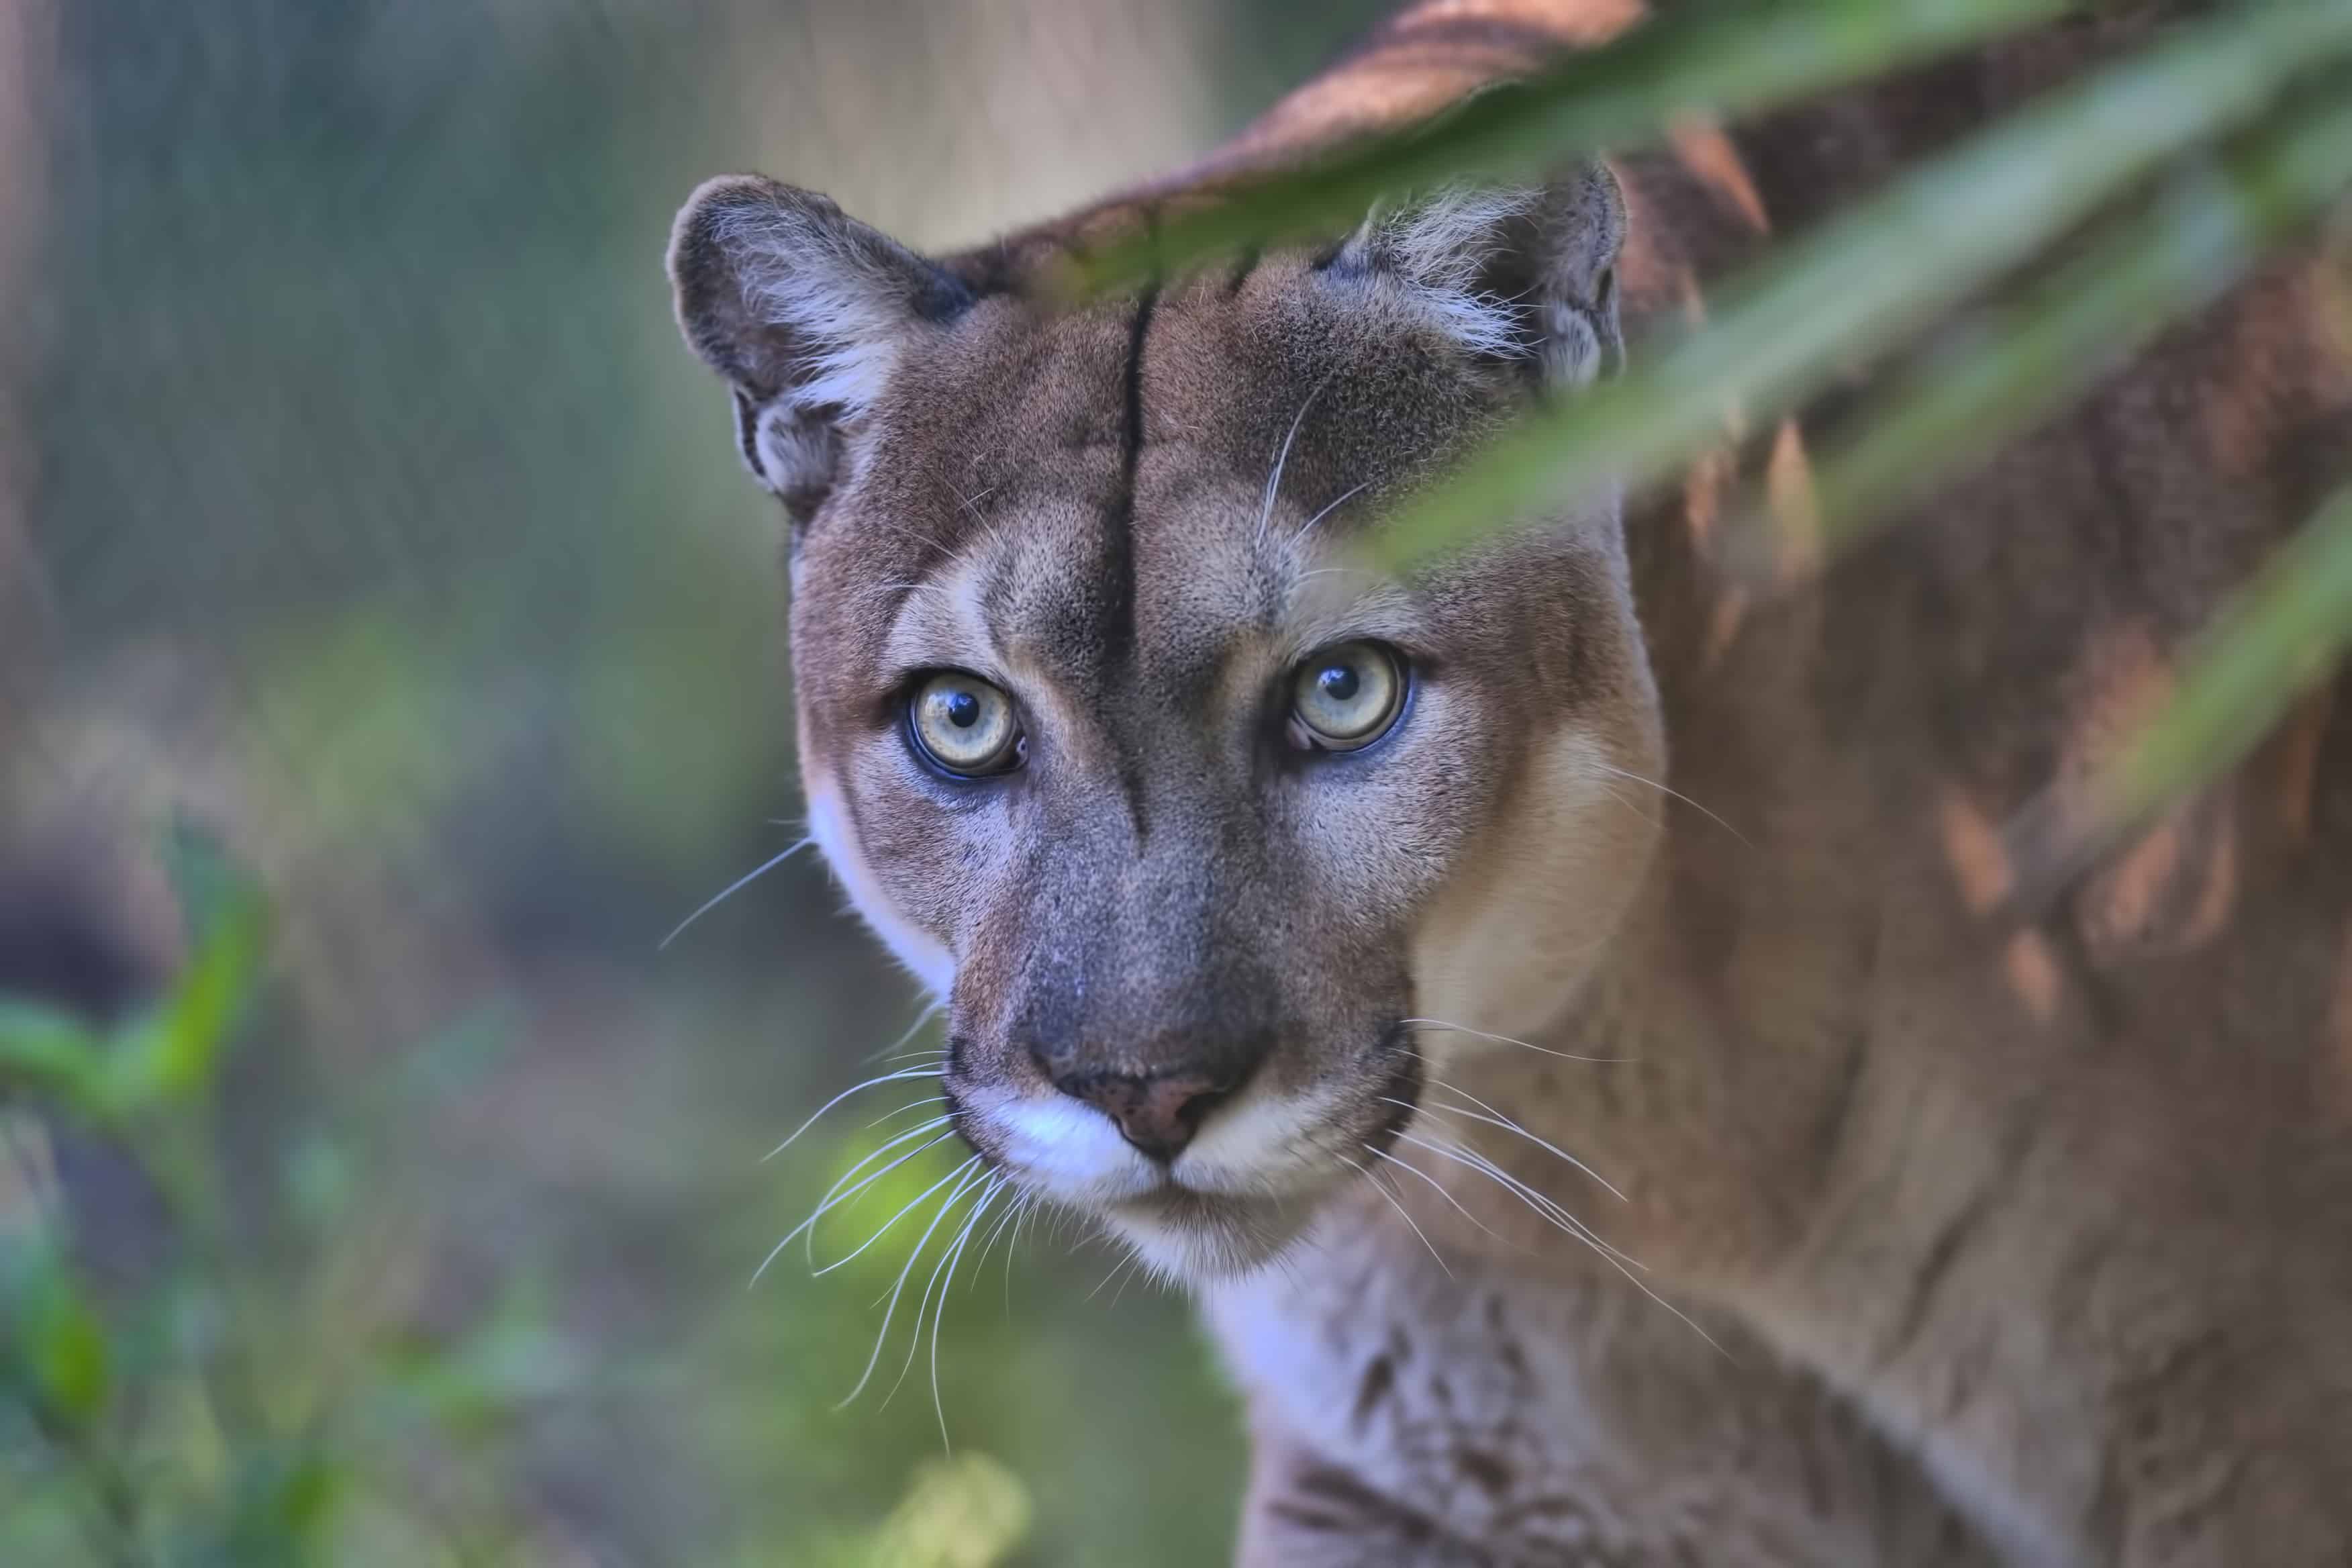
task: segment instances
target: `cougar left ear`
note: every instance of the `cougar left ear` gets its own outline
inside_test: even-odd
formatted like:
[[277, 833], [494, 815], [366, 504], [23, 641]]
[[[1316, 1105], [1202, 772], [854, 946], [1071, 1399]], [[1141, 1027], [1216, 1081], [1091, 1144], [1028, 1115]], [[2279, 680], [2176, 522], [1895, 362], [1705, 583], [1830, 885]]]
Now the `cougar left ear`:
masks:
[[1342, 247], [1336, 261], [1383, 274], [1405, 287], [1453, 336], [1475, 353], [1522, 363], [1546, 386], [1574, 386], [1617, 369], [1622, 358], [1613, 269], [1626, 233], [1627, 211], [1617, 179], [1604, 163], [1592, 160], [1538, 186], [1449, 185], [1395, 208], [1375, 211]]
[[956, 279], [872, 227], [851, 218], [821, 195], [755, 175], [710, 180], [694, 193], [677, 219], [667, 259], [681, 331], [698, 355], [734, 386], [739, 447], [757, 479], [783, 500], [797, 523], [812, 517], [837, 479], [844, 443], [924, 333], [949, 321], [970, 302], [969, 293]]

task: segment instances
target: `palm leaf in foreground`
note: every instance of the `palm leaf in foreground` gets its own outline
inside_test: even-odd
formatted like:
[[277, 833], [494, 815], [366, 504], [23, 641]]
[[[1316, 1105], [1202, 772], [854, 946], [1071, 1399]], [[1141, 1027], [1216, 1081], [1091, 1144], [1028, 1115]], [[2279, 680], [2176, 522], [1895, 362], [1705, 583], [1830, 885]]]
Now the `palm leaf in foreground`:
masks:
[[1525, 420], [1382, 528], [1370, 549], [1390, 567], [1542, 512], [1563, 496], [1603, 479], [1643, 487], [1720, 439], [1728, 421], [1758, 422], [1782, 412], [2052, 242], [2168, 161], [2252, 122], [2292, 83], [2352, 54], [2352, 6], [2286, 1], [2221, 16], [2011, 116], [1766, 262], [1725, 294], [1728, 303], [1712, 323], [1624, 381]]
[[2343, 489], [2239, 592], [2184, 652], [2176, 685], [2115, 756], [2080, 786], [2049, 788], [2013, 820], [2005, 833], [2022, 873], [2010, 911], [2032, 913], [2103, 851], [2171, 804], [2215, 780], [2247, 755], [2303, 695], [2328, 678], [2352, 645], [2352, 485]]
[[[1816, 531], [1815, 565], [1825, 565], [1872, 535], [1895, 507], [2025, 431], [2145, 347], [2163, 328], [2219, 296], [2262, 260], [2273, 246], [2304, 228], [2352, 185], [2352, 101], [2326, 103], [2270, 128], [2249, 147], [2186, 170], [2146, 209], [2105, 226], [2086, 247], [2024, 299], [1991, 310], [1967, 324], [1968, 352], [1935, 355], [1876, 396], [1883, 408], [1858, 436], [1820, 458], [1802, 527]], [[1752, 510], [1726, 537], [1726, 555], [1759, 578], [1775, 576], [1790, 522]]]
[[1238, 247], [1313, 237], [1353, 225], [1374, 203], [1401, 190], [1470, 176], [1506, 178], [1528, 174], [1568, 155], [1650, 140], [1661, 126], [1692, 115], [1726, 119], [1756, 113], [1979, 45], [2081, 7], [2077, 0], [1779, 0], [1778, 4], [1690, 5], [1652, 18], [1605, 49], [1571, 56], [1545, 76], [1488, 90], [1428, 121], [1358, 141], [1298, 170], [1249, 176], [1222, 193], [1213, 205], [1178, 215], [1076, 263], [1070, 280], [1081, 295], [1104, 291], [1187, 268]]

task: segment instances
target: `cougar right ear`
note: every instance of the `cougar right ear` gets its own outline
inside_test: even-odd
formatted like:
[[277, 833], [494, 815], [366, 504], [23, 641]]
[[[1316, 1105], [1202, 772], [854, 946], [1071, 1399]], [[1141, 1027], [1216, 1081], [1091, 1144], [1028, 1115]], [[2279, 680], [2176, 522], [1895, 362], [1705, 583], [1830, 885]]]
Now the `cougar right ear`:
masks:
[[708, 182], [695, 192], [677, 216], [667, 258], [679, 322], [688, 344], [734, 388], [739, 447], [756, 479], [782, 500], [797, 523], [811, 518], [835, 481], [845, 436], [875, 404], [921, 332], [952, 320], [971, 300], [959, 280], [820, 195], [758, 176], [727, 176]]

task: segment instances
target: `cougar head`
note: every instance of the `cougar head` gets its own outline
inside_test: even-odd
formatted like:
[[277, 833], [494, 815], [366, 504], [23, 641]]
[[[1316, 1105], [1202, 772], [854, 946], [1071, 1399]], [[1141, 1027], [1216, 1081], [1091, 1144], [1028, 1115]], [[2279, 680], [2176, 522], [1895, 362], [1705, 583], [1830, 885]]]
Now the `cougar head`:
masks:
[[1625, 218], [1614, 178], [1595, 165], [1533, 189], [1453, 189], [1380, 215], [1324, 247], [1276, 250], [1084, 309], [1055, 310], [1033, 285], [1055, 242], [1041, 236], [929, 260], [800, 189], [746, 176], [705, 184], [679, 216], [669, 259], [686, 338], [731, 385], [742, 458], [787, 510], [800, 752], [814, 834], [864, 917], [948, 1009], [945, 1105], [964, 1139], [1011, 1181], [1104, 1219], [1155, 1266], [1197, 1279], [1248, 1269], [1276, 1254], [1410, 1121], [1426, 1073], [1486, 1036], [1525, 1035], [1559, 1015], [1616, 928], [1654, 845], [1652, 821], [1612, 795], [1618, 772], [1654, 774], [1661, 752], [1654, 695], [1631, 601], [1616, 497], [1597, 494], [1465, 553], [1390, 578], [1360, 567], [1362, 536], [1528, 399], [1571, 395], [1618, 353], [1612, 268]]

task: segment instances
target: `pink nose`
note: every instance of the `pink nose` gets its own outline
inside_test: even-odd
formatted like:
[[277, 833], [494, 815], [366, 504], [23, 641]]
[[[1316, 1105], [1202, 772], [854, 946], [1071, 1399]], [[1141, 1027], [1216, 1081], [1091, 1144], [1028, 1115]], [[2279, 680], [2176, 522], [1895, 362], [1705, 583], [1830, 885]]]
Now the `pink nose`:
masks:
[[1192, 1139], [1205, 1115], [1230, 1094], [1234, 1085], [1204, 1073], [1179, 1071], [1141, 1075], [1092, 1070], [1057, 1077], [1055, 1088], [1108, 1114], [1129, 1144], [1157, 1161], [1171, 1162]]

